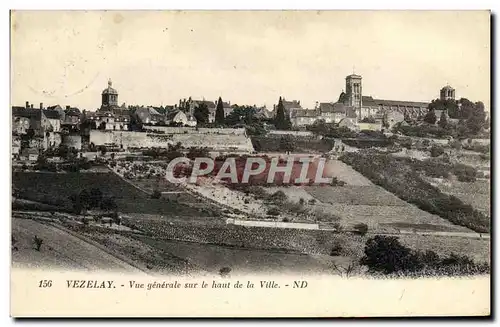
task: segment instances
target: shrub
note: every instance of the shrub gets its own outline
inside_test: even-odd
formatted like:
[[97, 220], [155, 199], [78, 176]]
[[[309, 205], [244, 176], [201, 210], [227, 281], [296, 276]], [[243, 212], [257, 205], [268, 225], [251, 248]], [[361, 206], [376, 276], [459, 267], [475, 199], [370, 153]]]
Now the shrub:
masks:
[[396, 273], [404, 275], [468, 275], [489, 273], [489, 264], [477, 264], [471, 259], [466, 256], [462, 256], [452, 253], [447, 257], [441, 258], [434, 252], [429, 250], [424, 252], [420, 251], [415, 251], [405, 246], [401, 245], [397, 237], [391, 236], [382, 236], [378, 235], [367, 241], [364, 252], [364, 256], [361, 258], [360, 263], [367, 266], [369, 272], [375, 273], [391, 274]]
[[272, 216], [279, 216], [280, 214], [280, 210], [278, 208], [274, 207], [269, 209], [268, 208], [267, 215]]
[[227, 277], [230, 273], [231, 272], [231, 268], [229, 267], [224, 267], [219, 270], [219, 274], [223, 277]]
[[344, 181], [340, 180], [336, 177], [333, 177], [332, 180], [331, 185], [334, 186], [344, 186], [346, 183]]
[[330, 256], [340, 256], [342, 252], [343, 248], [339, 241], [336, 241], [330, 252]]
[[462, 164], [455, 164], [452, 170], [453, 174], [457, 176], [458, 180], [462, 182], [473, 182], [476, 180], [477, 174], [477, 170], [473, 167]]
[[35, 249], [36, 251], [40, 251], [41, 247], [43, 243], [43, 239], [37, 237], [39, 236], [35, 235], [34, 237], [34, 241]]
[[152, 199], [160, 199], [162, 194], [159, 190], [154, 190], [151, 196]]
[[437, 157], [443, 154], [444, 154], [444, 149], [442, 147], [438, 146], [432, 146], [430, 151], [431, 153], [431, 157]]
[[410, 249], [400, 244], [398, 238], [393, 236], [382, 236], [378, 235], [366, 241], [364, 256], [361, 258], [360, 263], [368, 267], [369, 272], [380, 272], [385, 274], [389, 274], [400, 271], [413, 270], [416, 264]]
[[271, 201], [277, 204], [279, 204], [284, 203], [287, 199], [287, 198], [286, 194], [282, 191], [278, 190], [280, 191], [276, 191], [271, 197]]
[[355, 233], [364, 236], [368, 232], [368, 228], [367, 224], [363, 223], [359, 223], [353, 226], [354, 230]]

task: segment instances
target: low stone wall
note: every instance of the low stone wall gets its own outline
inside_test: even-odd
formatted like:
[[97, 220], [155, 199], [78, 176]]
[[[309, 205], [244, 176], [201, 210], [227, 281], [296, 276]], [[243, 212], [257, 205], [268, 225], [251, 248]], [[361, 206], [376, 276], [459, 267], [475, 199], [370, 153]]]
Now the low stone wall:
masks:
[[270, 135], [287, 135], [296, 136], [309, 137], [313, 137], [314, 135], [312, 132], [308, 131], [290, 131], [276, 130], [272, 130], [267, 133]]
[[318, 224], [302, 223], [279, 222], [269, 221], [252, 221], [232, 219], [227, 219], [225, 223], [243, 226], [261, 227], [282, 228], [305, 229], [316, 230], [320, 229]]
[[89, 142], [96, 146], [113, 144], [123, 149], [136, 148], [150, 148], [155, 147], [162, 148], [166, 148], [171, 144], [176, 144], [180, 142], [184, 148], [197, 147], [207, 147], [212, 150], [219, 151], [229, 151], [250, 152], [254, 151], [251, 141], [245, 134], [238, 133], [236, 134], [219, 134], [185, 133], [163, 134], [143, 132], [117, 131], [111, 131], [91, 130]]
[[205, 128], [185, 127], [181, 127], [159, 126], [143, 126], [144, 129], [150, 131], [158, 131], [163, 132], [166, 134], [202, 134], [206, 135], [208, 134], [213, 135], [211, 134], [230, 135], [245, 135], [246, 133], [244, 128]]

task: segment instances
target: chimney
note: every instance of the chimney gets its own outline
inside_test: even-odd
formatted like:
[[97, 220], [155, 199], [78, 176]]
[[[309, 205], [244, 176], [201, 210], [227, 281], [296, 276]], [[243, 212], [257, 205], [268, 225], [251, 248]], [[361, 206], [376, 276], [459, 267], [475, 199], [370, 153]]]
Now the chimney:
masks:
[[29, 101], [26, 101], [26, 107], [27, 109], [31, 106], [29, 106]]
[[67, 104], [66, 109], [68, 109], [69, 111], [70, 107], [69, 104], [68, 106]]
[[43, 104], [41, 101], [40, 106], [40, 110], [43, 110]]
[[33, 109], [33, 104], [30, 104], [30, 108]]

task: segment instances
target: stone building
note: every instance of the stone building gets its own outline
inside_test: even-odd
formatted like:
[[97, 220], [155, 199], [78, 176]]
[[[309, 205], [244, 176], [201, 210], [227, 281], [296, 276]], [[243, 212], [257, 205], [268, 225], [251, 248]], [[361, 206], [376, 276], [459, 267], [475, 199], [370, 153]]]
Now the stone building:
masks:
[[111, 111], [116, 108], [118, 107], [118, 93], [116, 89], [112, 88], [112, 82], [110, 78], [108, 81], [108, 87], [102, 91], [101, 111]]
[[455, 100], [455, 89], [448, 85], [447, 85], [441, 89], [440, 92], [440, 99], [443, 100]]

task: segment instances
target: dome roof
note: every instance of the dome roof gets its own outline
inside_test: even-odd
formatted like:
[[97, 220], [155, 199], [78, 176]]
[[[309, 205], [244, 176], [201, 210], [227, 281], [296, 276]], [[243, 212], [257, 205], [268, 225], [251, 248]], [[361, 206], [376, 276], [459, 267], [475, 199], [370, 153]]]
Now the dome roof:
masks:
[[449, 85], [447, 85], [443, 87], [442, 90], [455, 90]]
[[108, 82], [108, 87], [102, 91], [103, 96], [105, 94], [109, 94], [118, 95], [118, 93], [116, 89], [112, 88], [112, 83], [111, 78]]

